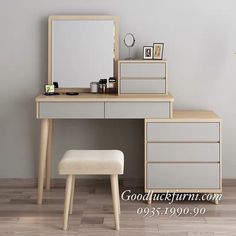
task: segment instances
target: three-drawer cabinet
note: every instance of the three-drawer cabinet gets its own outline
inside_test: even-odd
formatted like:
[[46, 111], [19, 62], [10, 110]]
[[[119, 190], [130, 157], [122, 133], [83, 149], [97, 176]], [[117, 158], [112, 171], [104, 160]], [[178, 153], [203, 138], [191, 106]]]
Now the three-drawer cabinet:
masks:
[[124, 60], [118, 62], [118, 93], [121, 94], [167, 94], [168, 90], [167, 85], [167, 61], [157, 61], [153, 60], [149, 61], [145, 60]]
[[216, 193], [222, 191], [222, 180], [221, 139], [221, 121], [219, 117], [212, 112], [206, 111], [173, 111], [173, 119], [145, 119], [145, 192], [151, 190], [155, 192], [177, 191], [182, 192], [197, 192]]

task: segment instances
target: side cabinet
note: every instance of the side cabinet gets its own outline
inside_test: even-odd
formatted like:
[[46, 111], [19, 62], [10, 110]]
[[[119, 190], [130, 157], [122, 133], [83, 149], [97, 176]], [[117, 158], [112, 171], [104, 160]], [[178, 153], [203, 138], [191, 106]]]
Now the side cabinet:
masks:
[[121, 94], [168, 94], [167, 79], [167, 61], [161, 61], [149, 60], [151, 61], [143, 60], [123, 60], [118, 62], [118, 93]]
[[213, 112], [203, 111], [174, 111], [173, 115], [173, 119], [145, 119], [145, 192], [151, 190], [154, 192], [178, 191], [179, 192], [197, 192], [216, 193], [222, 191], [222, 172], [221, 143], [221, 120]]

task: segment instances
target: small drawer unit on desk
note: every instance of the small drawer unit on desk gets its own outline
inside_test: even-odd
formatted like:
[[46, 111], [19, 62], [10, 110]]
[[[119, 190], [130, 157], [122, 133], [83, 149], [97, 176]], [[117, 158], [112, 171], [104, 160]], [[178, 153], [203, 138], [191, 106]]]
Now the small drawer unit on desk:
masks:
[[145, 119], [145, 192], [151, 190], [155, 192], [177, 191], [182, 192], [197, 192], [216, 193], [222, 191], [222, 179], [221, 136], [221, 121], [219, 117], [212, 112], [208, 111], [173, 111], [173, 119]]
[[157, 61], [151, 60], [153, 61], [139, 60], [124, 60], [118, 62], [118, 90], [119, 94], [168, 94], [167, 81], [167, 61]]

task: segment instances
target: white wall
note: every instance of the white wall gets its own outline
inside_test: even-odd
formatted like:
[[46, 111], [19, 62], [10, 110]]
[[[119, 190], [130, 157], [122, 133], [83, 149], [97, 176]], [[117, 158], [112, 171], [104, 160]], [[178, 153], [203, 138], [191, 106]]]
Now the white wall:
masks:
[[[235, 12], [236, 4], [235, 0], [180, 0], [176, 1], [170, 0], [45, 0], [0, 0], [0, 99], [0, 178], [25, 178], [37, 176], [37, 166], [39, 134], [39, 122], [35, 120], [35, 109], [34, 96], [42, 90], [47, 78], [47, 16], [54, 14], [112, 14], [120, 17], [121, 59], [128, 55], [122, 43], [122, 39], [127, 31], [135, 34], [137, 43], [135, 50], [135, 55], [141, 58], [143, 45], [150, 45], [154, 42], [165, 42], [165, 57], [169, 62], [170, 90], [175, 98], [174, 108], [213, 109], [223, 118], [223, 140], [224, 178], [236, 178], [236, 127], [234, 122], [236, 115], [234, 105], [236, 105], [236, 54], [236, 16]], [[64, 150], [71, 148], [98, 148], [115, 147], [124, 150], [126, 154], [126, 176], [142, 177], [143, 169], [143, 125], [141, 120], [111, 121], [75, 121], [57, 121], [55, 125], [56, 138], [55, 142], [54, 175], [56, 175], [56, 164]]]

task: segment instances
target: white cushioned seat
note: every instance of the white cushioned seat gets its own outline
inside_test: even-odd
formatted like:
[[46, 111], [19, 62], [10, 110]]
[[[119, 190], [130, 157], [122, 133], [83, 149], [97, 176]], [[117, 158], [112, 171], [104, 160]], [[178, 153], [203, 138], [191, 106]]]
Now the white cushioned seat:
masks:
[[58, 167], [59, 174], [66, 175], [80, 175], [78, 174], [87, 175], [104, 175], [119, 174], [123, 174], [124, 168], [124, 155], [122, 151], [116, 150], [68, 150], [64, 155], [59, 164]]

